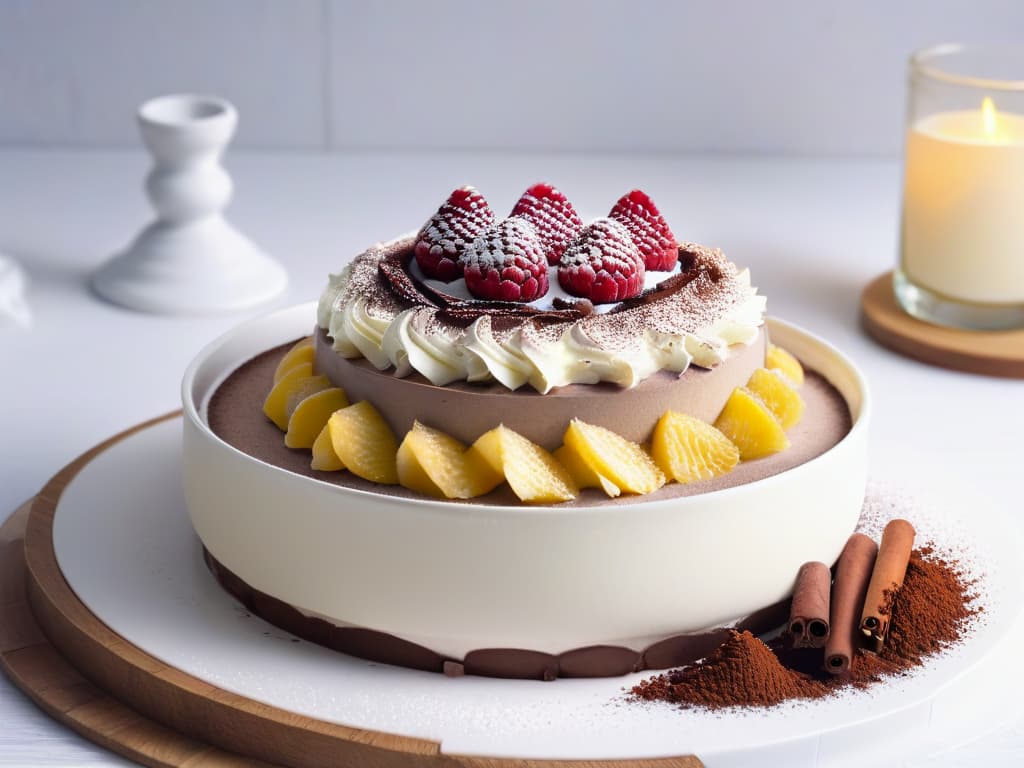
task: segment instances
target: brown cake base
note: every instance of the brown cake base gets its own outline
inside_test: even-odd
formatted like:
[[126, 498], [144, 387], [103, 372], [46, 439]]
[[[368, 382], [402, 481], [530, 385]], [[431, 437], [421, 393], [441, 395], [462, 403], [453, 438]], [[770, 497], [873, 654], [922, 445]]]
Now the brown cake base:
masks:
[[[448, 658], [427, 648], [386, 633], [358, 627], [339, 627], [323, 619], [305, 615], [289, 604], [253, 588], [222, 565], [204, 548], [206, 564], [224, 589], [255, 615], [296, 636], [343, 653], [372, 661], [451, 675], [467, 674], [503, 678], [553, 680], [559, 677], [611, 677], [647, 670], [657, 670], [686, 665], [704, 657], [728, 638], [730, 629], [725, 627], [666, 638], [640, 651], [621, 646], [603, 645], [568, 650], [557, 655], [525, 649], [491, 648], [472, 650], [461, 660]], [[789, 611], [789, 599], [756, 612], [736, 622], [732, 629], [762, 634], [785, 624]]]

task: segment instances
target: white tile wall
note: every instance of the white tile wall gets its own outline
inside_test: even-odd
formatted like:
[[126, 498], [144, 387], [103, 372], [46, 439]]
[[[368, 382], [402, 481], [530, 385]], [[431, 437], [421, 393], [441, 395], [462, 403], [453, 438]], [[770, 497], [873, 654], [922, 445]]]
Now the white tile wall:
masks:
[[257, 147], [323, 147], [326, 140], [325, 100], [323, 90], [324, 35], [322, 30], [323, 6], [321, 0], [61, 0], [0, 0], [0, 144], [99, 146], [138, 146], [134, 115], [137, 104], [153, 95], [185, 91], [217, 93], [235, 102], [241, 116], [237, 143]]
[[856, 3], [821, 0], [513, 0], [163, 0], [0, 0], [0, 145], [134, 146], [138, 142], [131, 117], [135, 105], [148, 96], [179, 90], [213, 91], [236, 102], [242, 116], [238, 145], [308, 149], [402, 147], [740, 151], [827, 154], [893, 154], [900, 149], [906, 57], [917, 46], [954, 39], [1024, 40], [1023, 0], [862, 0]]

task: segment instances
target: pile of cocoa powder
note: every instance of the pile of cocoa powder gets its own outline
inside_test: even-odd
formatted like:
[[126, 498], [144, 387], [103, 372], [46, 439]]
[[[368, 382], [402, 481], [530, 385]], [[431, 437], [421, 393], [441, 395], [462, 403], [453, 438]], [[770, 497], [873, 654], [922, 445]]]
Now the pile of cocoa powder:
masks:
[[857, 650], [849, 673], [835, 676], [824, 670], [822, 649], [793, 649], [783, 634], [766, 644], [748, 632], [735, 632], [703, 662], [646, 679], [631, 689], [630, 696], [637, 700], [673, 702], [685, 708], [712, 708], [771, 706], [795, 699], [819, 699], [848, 688], [864, 688], [888, 677], [907, 672], [961, 638], [972, 616], [981, 611], [974, 588], [958, 561], [944, 559], [929, 545], [913, 551], [902, 587], [894, 594], [889, 635], [879, 654]]

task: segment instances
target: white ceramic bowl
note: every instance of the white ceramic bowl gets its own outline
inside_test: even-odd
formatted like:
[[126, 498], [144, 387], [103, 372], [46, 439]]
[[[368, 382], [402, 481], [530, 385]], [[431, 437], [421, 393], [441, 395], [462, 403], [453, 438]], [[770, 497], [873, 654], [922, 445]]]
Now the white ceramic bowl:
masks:
[[183, 381], [185, 494], [195, 531], [216, 559], [252, 587], [311, 614], [396, 635], [456, 659], [473, 649], [503, 647], [555, 653], [602, 643], [640, 648], [665, 637], [723, 625], [789, 596], [798, 567], [809, 559], [833, 563], [858, 520], [866, 485], [869, 401], [865, 379], [850, 361], [827, 343], [787, 323], [769, 320], [771, 338], [829, 379], [847, 401], [853, 417], [853, 428], [837, 445], [813, 460], [764, 480], [701, 495], [622, 506], [572, 507], [491, 506], [404, 499], [332, 485], [272, 466], [233, 448], [212, 433], [205, 418], [205, 405], [220, 382], [241, 363], [268, 349], [313, 331], [316, 305], [311, 302], [247, 322], [207, 346], [190, 366]]

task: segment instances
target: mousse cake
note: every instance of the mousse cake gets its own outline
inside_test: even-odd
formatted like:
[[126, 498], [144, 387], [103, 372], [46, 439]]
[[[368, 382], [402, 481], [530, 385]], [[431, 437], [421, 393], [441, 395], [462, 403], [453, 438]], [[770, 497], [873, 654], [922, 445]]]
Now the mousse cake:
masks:
[[607, 217], [585, 224], [559, 190], [541, 183], [529, 189], [501, 221], [476, 189], [457, 189], [417, 233], [372, 247], [331, 278], [316, 307], [312, 335], [294, 321], [259, 321], [238, 329], [198, 358], [186, 379], [185, 494], [210, 567], [224, 586], [256, 613], [302, 637], [364, 658], [434, 671], [516, 677], [602, 676], [690, 663], [717, 645], [732, 627], [764, 632], [782, 621], [799, 564], [810, 560], [834, 562], [858, 519], [866, 472], [866, 392], [857, 370], [826, 344], [782, 324], [765, 325], [763, 297], [719, 250], [677, 240], [650, 197], [636, 189], [620, 198]]

